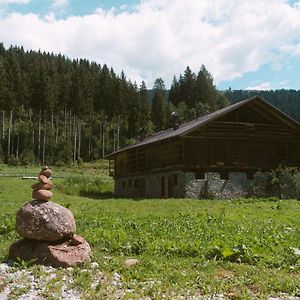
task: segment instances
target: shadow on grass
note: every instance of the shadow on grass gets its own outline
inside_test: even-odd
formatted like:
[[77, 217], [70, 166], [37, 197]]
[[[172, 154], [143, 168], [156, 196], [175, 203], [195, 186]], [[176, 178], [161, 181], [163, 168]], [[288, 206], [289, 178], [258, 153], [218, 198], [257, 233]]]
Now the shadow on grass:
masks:
[[86, 192], [81, 192], [80, 191], [79, 196], [99, 200], [117, 199], [119, 199], [119, 197], [117, 197], [112, 193], [114, 192], [104, 192], [100, 193]]
[[128, 199], [139, 202], [139, 201], [150, 200], [161, 200], [160, 198], [156, 198], [130, 197], [122, 197], [114, 195], [113, 192], [94, 193], [88, 192], [80, 192], [79, 196], [88, 198], [96, 200], [111, 200], [109, 199], [121, 200]]

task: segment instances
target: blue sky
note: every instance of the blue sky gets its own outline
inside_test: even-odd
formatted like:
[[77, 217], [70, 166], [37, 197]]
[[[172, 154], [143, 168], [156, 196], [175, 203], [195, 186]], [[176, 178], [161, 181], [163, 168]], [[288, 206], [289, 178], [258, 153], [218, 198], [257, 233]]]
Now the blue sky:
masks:
[[[61, 17], [66, 17], [70, 15], [81, 16], [93, 13], [96, 9], [100, 7], [106, 10], [108, 10], [113, 7], [117, 9], [125, 5], [128, 6], [128, 10], [131, 5], [137, 4], [140, 1], [132, 0], [125, 1], [121, 0], [71, 0], [69, 1], [57, 1], [57, 3], [61, 3], [60, 7], [62, 10], [58, 12]], [[47, 0], [32, 0], [25, 5], [17, 1], [13, 2], [6, 6], [10, 12], [17, 11], [23, 13], [33, 13], [41, 15], [47, 14], [52, 8], [55, 1]]]
[[87, 58], [93, 61], [111, 66], [118, 72], [125, 71], [127, 77], [138, 83], [144, 80], [151, 89], [155, 78], [162, 77], [169, 87], [174, 75], [180, 75], [188, 64], [196, 73], [203, 63], [212, 74], [219, 89], [278, 89], [283, 88], [300, 90], [300, 0], [200, 0], [124, 0], [0, 0], [0, 40], [5, 46], [16, 45], [29, 49], [61, 53], [71, 58]]

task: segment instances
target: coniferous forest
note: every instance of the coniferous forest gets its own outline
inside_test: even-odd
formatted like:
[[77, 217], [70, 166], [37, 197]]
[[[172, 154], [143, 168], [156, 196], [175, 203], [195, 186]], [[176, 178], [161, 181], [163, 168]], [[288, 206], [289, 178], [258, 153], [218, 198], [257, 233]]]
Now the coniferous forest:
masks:
[[[7, 50], [0, 42], [0, 161], [12, 164], [26, 164], [38, 162], [52, 164], [72, 163], [78, 161], [92, 161], [103, 157], [109, 153], [136, 141], [143, 137], [171, 126], [171, 112], [177, 111], [182, 122], [190, 120], [225, 106], [232, 102], [240, 101], [259, 92], [252, 91], [231, 91], [219, 92], [214, 85], [212, 76], [203, 65], [196, 74], [188, 66], [178, 78], [174, 77], [170, 90], [166, 89], [164, 82], [161, 78], [157, 78], [150, 92], [143, 81], [140, 86], [126, 78], [124, 72], [116, 74], [112, 68], [83, 59], [71, 60], [60, 54], [31, 51], [26, 51], [21, 47], [11, 47]], [[258, 94], [295, 118], [300, 120], [300, 91], [265, 91]]]
[[233, 90], [229, 89], [224, 92], [225, 96], [229, 99], [231, 103], [235, 103], [248, 98], [255, 96], [259, 96], [299, 122], [300, 122], [300, 90], [285, 89], [275, 90]]

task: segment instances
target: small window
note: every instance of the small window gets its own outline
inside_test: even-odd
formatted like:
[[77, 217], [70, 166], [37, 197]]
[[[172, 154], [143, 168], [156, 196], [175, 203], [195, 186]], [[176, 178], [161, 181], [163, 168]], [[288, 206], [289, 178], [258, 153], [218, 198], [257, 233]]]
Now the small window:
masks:
[[198, 179], [205, 179], [205, 172], [196, 172], [195, 174], [195, 178]]
[[128, 186], [130, 190], [132, 187], [132, 180], [130, 178], [128, 181]]
[[134, 188], [138, 188], [139, 186], [139, 181], [140, 180], [136, 179], [134, 181]]
[[178, 178], [177, 174], [173, 174], [173, 185], [176, 186], [178, 185]]
[[126, 185], [126, 181], [124, 179], [122, 182], [122, 189], [125, 189]]
[[220, 172], [220, 179], [223, 180], [229, 180], [229, 173], [227, 172]]

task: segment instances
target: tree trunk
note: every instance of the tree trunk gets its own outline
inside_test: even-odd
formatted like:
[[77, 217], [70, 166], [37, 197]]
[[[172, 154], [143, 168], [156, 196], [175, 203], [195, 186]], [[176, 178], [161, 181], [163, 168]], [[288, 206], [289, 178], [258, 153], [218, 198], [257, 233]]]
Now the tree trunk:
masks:
[[35, 131], [33, 126], [32, 131], [32, 143], [34, 147], [35, 139]]
[[2, 118], [1, 123], [1, 132], [2, 132], [1, 136], [1, 140], [3, 140], [3, 112], [2, 110], [1, 120]]
[[120, 144], [120, 126], [121, 120], [119, 115], [118, 121], [117, 134], [117, 150], [119, 150]]
[[41, 145], [41, 109], [39, 113], [38, 133], [38, 152], [37, 156], [39, 162], [40, 159], [40, 155]]
[[8, 159], [9, 159], [11, 152], [11, 135], [12, 123], [13, 113], [11, 109], [10, 114], [8, 129], [8, 142], [7, 151]]
[[46, 134], [47, 130], [46, 125], [46, 119], [44, 114], [44, 121], [43, 136], [43, 146], [42, 157], [42, 161], [43, 165], [45, 163], [46, 147]]
[[66, 141], [67, 139], [67, 110], [65, 107], [64, 112], [64, 137]]
[[113, 128], [113, 152], [117, 151], [115, 150], [116, 148], [116, 132], [115, 134], [116, 131], [114, 125]]
[[[67, 136], [72, 136], [72, 133], [74, 133], [74, 124], [75, 126], [74, 120], [75, 116], [76, 115], [72, 116], [72, 112], [70, 110], [69, 115], [69, 134], [68, 132]], [[72, 118], [73, 116], [73, 120], [72, 122]]]
[[17, 137], [17, 141], [16, 154], [16, 158], [20, 157], [19, 156], [19, 150], [20, 138], [20, 134], [18, 134]]
[[5, 135], [5, 112], [3, 109], [2, 114], [2, 141], [4, 139]]
[[55, 129], [55, 145], [57, 145], [58, 141], [59, 124], [59, 116], [57, 115], [55, 119], [56, 128]]
[[104, 123], [102, 126], [102, 158], [104, 158], [105, 154], [105, 138], [104, 127]]
[[92, 118], [90, 115], [90, 128], [89, 135], [88, 150], [88, 155], [90, 161], [91, 158], [91, 147], [92, 131]]
[[74, 138], [73, 153], [73, 160], [74, 164], [76, 161], [76, 157], [77, 143], [77, 132], [75, 124], [76, 120], [75, 114], [74, 116], [73, 122]]
[[81, 151], [81, 121], [82, 120], [78, 119], [78, 127], [77, 125], [78, 129], [78, 142], [77, 155], [77, 159], [80, 159]]
[[52, 154], [53, 138], [54, 134], [53, 136], [54, 121], [54, 119], [53, 110], [51, 110], [51, 125], [50, 129], [51, 127], [50, 132], [50, 153]]

